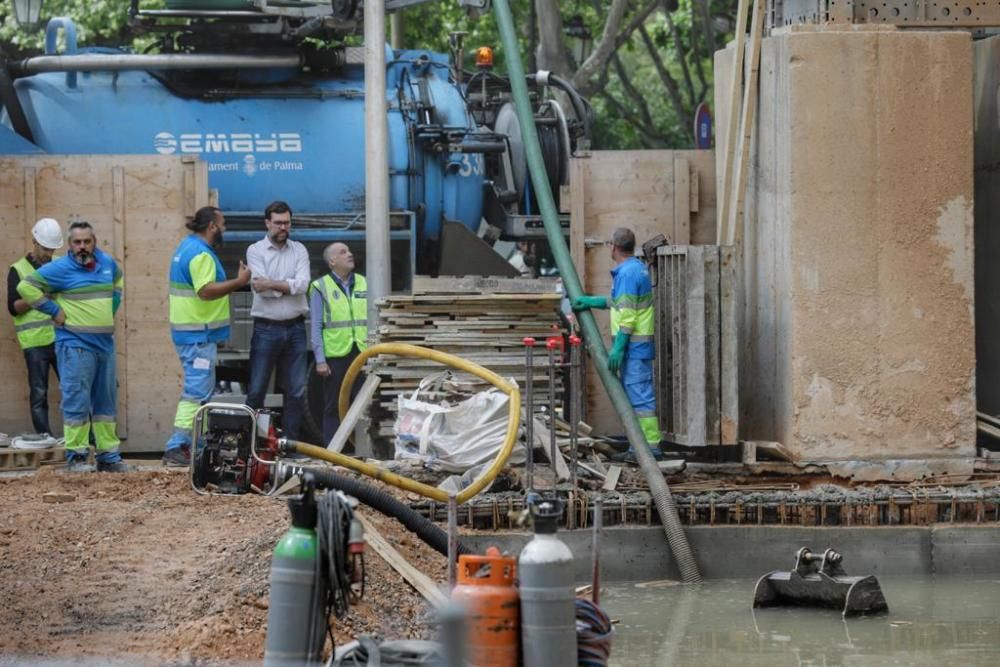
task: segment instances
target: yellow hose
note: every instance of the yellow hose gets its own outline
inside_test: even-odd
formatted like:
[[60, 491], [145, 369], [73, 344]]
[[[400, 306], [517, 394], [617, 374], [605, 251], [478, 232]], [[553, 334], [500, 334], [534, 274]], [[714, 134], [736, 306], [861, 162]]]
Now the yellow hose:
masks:
[[[511, 455], [517, 438], [520, 421], [520, 393], [518, 388], [490, 370], [456, 356], [428, 348], [402, 343], [383, 343], [371, 347], [360, 353], [348, 369], [339, 393], [339, 412], [341, 419], [345, 417], [350, 405], [350, 391], [366, 360], [383, 353], [404, 357], [428, 359], [477, 376], [507, 394], [509, 398], [509, 413], [506, 437], [497, 456], [487, 471], [456, 496], [456, 503], [462, 504], [475, 496], [499, 474]], [[440, 489], [393, 473], [350, 456], [305, 443], [289, 440], [288, 444], [298, 453], [339, 465], [400, 488], [440, 502], [447, 502], [450, 494]]]

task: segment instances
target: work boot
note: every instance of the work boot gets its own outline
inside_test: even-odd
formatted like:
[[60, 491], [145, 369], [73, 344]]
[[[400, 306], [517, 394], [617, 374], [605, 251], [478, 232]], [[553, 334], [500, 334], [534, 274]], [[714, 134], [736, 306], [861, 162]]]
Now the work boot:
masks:
[[163, 465], [170, 467], [189, 467], [191, 462], [190, 449], [185, 447], [167, 450], [162, 458]]
[[97, 466], [97, 472], [119, 473], [132, 472], [137, 470], [136, 466], [128, 464], [120, 460], [119, 461], [108, 463], [98, 461]]
[[68, 460], [64, 472], [73, 474], [80, 473], [90, 473], [95, 471], [95, 466], [88, 463], [86, 458], [79, 457], [75, 457]]
[[[638, 461], [636, 456], [636, 452], [631, 447], [626, 451], [608, 456], [610, 461], [620, 463], [625, 463], [633, 465], [638, 465]], [[654, 448], [650, 447], [650, 452], [656, 461], [663, 460], [664, 456], [658, 447]]]

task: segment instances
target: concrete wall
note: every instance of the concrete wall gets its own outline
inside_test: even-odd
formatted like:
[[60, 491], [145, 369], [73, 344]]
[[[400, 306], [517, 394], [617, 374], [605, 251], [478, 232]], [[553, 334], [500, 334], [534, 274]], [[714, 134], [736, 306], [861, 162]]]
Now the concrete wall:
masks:
[[[726, 526], [686, 526], [685, 530], [703, 577], [707, 579], [755, 577], [773, 569], [792, 569], [798, 548], [808, 546], [817, 553], [831, 547], [844, 554], [846, 571], [850, 574], [896, 575], [970, 575], [993, 576], [1000, 574], [1000, 527], [993, 525], [938, 524], [933, 526], [859, 527]], [[680, 577], [661, 528], [655, 527], [613, 527], [603, 529], [600, 550], [603, 581], [646, 581]], [[574, 553], [574, 578], [578, 582], [590, 581], [592, 559], [592, 534], [590, 530], [559, 531], [559, 536]], [[531, 538], [531, 534], [501, 532], [460, 535], [460, 540], [478, 552], [484, 552], [488, 546], [498, 546], [504, 552], [517, 554]]]
[[[806, 460], [922, 458], [973, 454], [975, 431], [973, 280], [972, 68], [970, 38], [967, 33], [807, 27], [787, 28], [763, 40], [757, 128], [752, 149], [743, 229], [740, 390], [742, 438], [781, 441]], [[732, 48], [716, 55], [716, 99], [725, 96]]]
[[1000, 301], [997, 286], [1000, 282], [1000, 262], [996, 261], [1000, 253], [1000, 98], [1000, 36], [974, 42], [975, 78], [974, 86], [975, 190], [975, 269], [977, 380], [977, 400], [980, 411], [1000, 416]]

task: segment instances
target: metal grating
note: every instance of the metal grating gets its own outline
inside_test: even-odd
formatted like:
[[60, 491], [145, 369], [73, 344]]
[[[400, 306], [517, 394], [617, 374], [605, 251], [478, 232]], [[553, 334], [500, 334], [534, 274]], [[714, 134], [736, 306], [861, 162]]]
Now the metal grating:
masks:
[[[835, 490], [828, 487], [824, 491], [686, 492], [683, 483], [671, 485], [681, 521], [684, 525], [846, 526], [915, 526], [945, 523], [1000, 525], [1000, 488], [989, 482], [958, 487], [936, 486], [931, 482], [907, 485]], [[480, 495], [459, 508], [458, 523], [472, 529], [485, 530], [518, 530], [519, 517], [525, 508], [524, 496], [518, 492]], [[660, 520], [648, 490], [602, 493], [603, 526], [659, 526]], [[587, 528], [592, 522], [595, 493], [579, 493], [567, 499], [567, 510], [564, 520], [565, 527]], [[432, 521], [444, 521], [447, 515], [447, 504], [431, 501], [417, 501], [410, 506]]]
[[691, 447], [736, 444], [738, 425], [734, 255], [731, 246], [660, 246], [652, 271], [658, 352], [655, 371], [658, 412], [661, 430], [670, 442]]

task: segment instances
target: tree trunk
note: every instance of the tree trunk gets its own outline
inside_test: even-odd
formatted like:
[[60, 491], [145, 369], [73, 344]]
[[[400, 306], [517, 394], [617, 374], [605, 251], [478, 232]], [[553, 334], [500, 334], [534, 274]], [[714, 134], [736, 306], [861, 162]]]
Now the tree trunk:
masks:
[[537, 65], [538, 69], [550, 71], [567, 79], [572, 79], [573, 69], [566, 48], [563, 23], [559, 8], [559, 3], [555, 0], [535, 0], [535, 10], [537, 14], [539, 40], [537, 54]]

